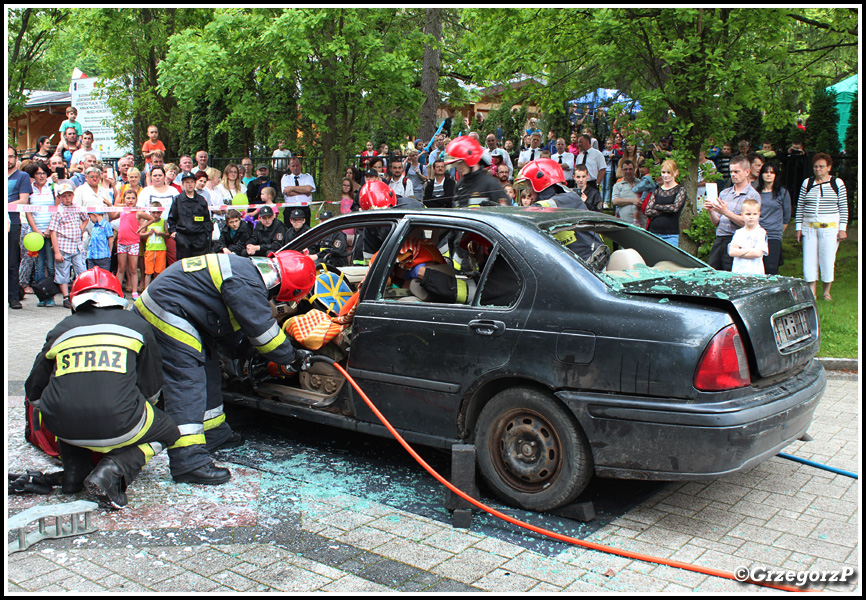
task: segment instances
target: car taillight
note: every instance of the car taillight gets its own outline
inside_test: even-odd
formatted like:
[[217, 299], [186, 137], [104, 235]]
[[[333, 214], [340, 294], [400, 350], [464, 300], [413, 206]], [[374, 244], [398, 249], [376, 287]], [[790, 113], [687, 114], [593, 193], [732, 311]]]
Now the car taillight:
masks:
[[695, 388], [704, 391], [717, 391], [733, 389], [750, 385], [750, 373], [744, 347], [737, 327], [732, 324], [719, 331], [713, 338], [705, 350], [695, 374], [694, 381]]

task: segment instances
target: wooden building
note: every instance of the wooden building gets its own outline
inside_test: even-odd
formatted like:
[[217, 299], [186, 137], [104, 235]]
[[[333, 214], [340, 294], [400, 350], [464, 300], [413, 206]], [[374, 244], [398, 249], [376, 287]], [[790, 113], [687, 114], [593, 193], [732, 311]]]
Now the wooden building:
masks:
[[[464, 86], [471, 91], [477, 101], [460, 106], [441, 105], [436, 112], [439, 120], [449, 117], [449, 111], [454, 120], [458, 123], [465, 117], [472, 118], [479, 114], [486, 119], [491, 111], [496, 110], [501, 106], [506, 87], [505, 85], [496, 85], [485, 88], [480, 88], [476, 86]], [[512, 92], [519, 91], [528, 85], [544, 85], [535, 79], [530, 78], [511, 82], [507, 86]], [[540, 111], [534, 103], [530, 103], [527, 107], [529, 117], [540, 117]], [[518, 109], [523, 105], [518, 103], [513, 106]]]
[[60, 126], [66, 118], [65, 111], [71, 104], [71, 97], [69, 92], [46, 91], [34, 90], [29, 92], [23, 113], [9, 120], [10, 138], [16, 141], [16, 146], [20, 155], [34, 150], [38, 139], [44, 135], [50, 138], [52, 146], [56, 146], [61, 139]]

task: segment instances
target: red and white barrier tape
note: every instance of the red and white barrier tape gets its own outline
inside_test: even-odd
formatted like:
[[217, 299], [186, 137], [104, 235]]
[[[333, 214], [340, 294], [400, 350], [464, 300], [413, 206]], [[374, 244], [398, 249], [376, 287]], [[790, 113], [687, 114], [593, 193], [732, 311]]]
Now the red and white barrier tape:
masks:
[[[165, 211], [167, 207], [145, 207], [106, 206], [102, 207], [78, 207], [82, 212], [93, 213], [144, 211]], [[51, 206], [43, 205], [22, 205], [11, 203], [7, 205], [9, 212], [28, 213], [40, 213], [44, 212], [53, 213], [58, 212], [65, 207], [62, 205]], [[232, 209], [239, 210], [257, 210], [266, 204], [228, 205], [209, 206], [210, 212], [224, 211]], [[286, 203], [273, 204], [269, 205], [273, 208], [293, 208], [309, 206], [314, 203], [310, 201], [299, 201], [290, 204]]]

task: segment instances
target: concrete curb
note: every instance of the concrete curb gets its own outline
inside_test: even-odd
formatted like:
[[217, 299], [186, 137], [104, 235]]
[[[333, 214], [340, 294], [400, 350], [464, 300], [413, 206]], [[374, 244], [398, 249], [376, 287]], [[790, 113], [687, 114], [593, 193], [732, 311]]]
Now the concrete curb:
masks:
[[817, 359], [827, 371], [848, 371], [856, 373], [859, 373], [858, 359], [842, 358], [823, 358], [819, 357]]

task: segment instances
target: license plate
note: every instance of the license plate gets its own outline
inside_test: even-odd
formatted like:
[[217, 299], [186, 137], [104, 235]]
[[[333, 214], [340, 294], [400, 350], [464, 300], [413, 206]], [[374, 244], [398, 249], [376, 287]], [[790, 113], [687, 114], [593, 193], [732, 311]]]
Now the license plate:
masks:
[[784, 349], [798, 343], [811, 337], [811, 333], [806, 309], [791, 313], [774, 318], [774, 332], [777, 345], [780, 350]]

